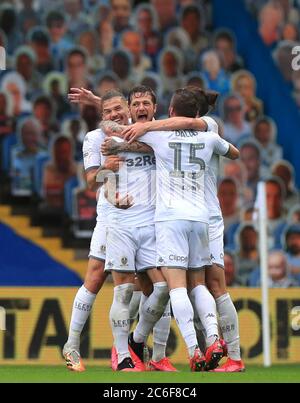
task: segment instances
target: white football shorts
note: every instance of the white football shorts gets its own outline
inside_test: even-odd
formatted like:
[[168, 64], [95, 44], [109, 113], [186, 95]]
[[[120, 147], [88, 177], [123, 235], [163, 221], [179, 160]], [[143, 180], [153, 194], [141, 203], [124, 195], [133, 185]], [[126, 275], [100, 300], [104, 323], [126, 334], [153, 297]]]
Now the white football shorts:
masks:
[[102, 221], [97, 221], [95, 228], [94, 228], [90, 244], [90, 251], [88, 257], [91, 258], [102, 261], [105, 261], [106, 257], [106, 227], [104, 222]]
[[155, 230], [155, 225], [148, 225], [150, 226], [138, 227], [107, 227], [106, 236], [106, 259], [105, 270], [110, 271], [112, 270], [120, 272], [142, 272], [156, 267], [156, 253]]
[[161, 266], [197, 270], [211, 264], [208, 237], [208, 225], [202, 222], [185, 220], [178, 220], [174, 221], [165, 221], [156, 223], [157, 257], [157, 266]]
[[219, 266], [224, 268], [224, 224], [222, 216], [216, 216], [210, 217], [209, 224], [209, 246], [211, 257], [212, 264], [215, 264]]

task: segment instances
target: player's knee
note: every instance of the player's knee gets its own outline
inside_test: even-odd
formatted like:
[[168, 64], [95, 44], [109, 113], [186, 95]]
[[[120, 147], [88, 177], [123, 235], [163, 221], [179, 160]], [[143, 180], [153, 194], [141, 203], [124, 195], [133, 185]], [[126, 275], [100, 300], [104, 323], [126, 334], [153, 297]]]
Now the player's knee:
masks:
[[139, 274], [139, 280], [142, 291], [145, 296], [149, 297], [153, 291], [153, 285], [151, 281], [147, 275], [145, 275], [142, 273], [143, 274]]
[[130, 301], [132, 297], [134, 288], [134, 284], [128, 283], [124, 283], [126, 284], [117, 285], [119, 286], [114, 287], [114, 301], [122, 305], [129, 305]]
[[102, 275], [104, 271], [104, 262], [99, 260], [90, 260], [88, 264], [88, 269], [87, 274], [91, 276], [98, 277]]
[[168, 286], [166, 282], [158, 282], [153, 285], [153, 291], [155, 294], [157, 298], [159, 303], [161, 306], [165, 306], [167, 303], [169, 299], [169, 291]]
[[104, 272], [104, 266], [103, 262], [99, 261], [94, 261], [89, 263], [89, 265], [87, 273], [85, 279], [85, 285], [87, 289], [94, 293], [98, 293], [98, 292], [101, 288], [108, 274]]
[[96, 294], [99, 292], [103, 285], [107, 277], [105, 273], [101, 274], [103, 275], [90, 276], [89, 278], [86, 278], [84, 285], [89, 291], [95, 294]]
[[221, 279], [215, 278], [210, 278], [206, 283], [208, 289], [215, 299], [226, 293], [226, 288], [225, 290], [224, 286], [220, 280]]

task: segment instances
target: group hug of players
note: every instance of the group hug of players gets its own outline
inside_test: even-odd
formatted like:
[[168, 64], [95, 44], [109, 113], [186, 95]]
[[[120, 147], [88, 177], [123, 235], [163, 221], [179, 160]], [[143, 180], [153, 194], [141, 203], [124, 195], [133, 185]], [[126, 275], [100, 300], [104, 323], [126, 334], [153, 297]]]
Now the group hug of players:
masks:
[[[75, 103], [94, 103], [101, 109], [102, 119], [99, 128], [86, 134], [83, 145], [84, 167], [89, 188], [97, 192], [97, 221], [91, 241], [88, 266], [84, 284], [78, 291], [74, 300], [68, 339], [62, 352], [70, 371], [85, 371], [80, 354], [80, 336], [96, 297], [110, 272], [114, 283], [114, 294], [109, 316], [114, 341], [111, 362], [114, 371], [177, 371], [165, 353], [170, 330], [171, 310], [187, 347], [191, 371], [241, 372], [245, 370], [240, 354], [239, 329], [237, 312], [226, 289], [224, 269], [223, 233], [224, 229], [223, 220], [217, 196], [217, 179], [220, 156], [232, 159], [239, 158], [239, 150], [218, 135], [218, 124], [210, 117], [206, 116], [216, 102], [217, 95], [194, 87], [178, 89], [171, 99], [168, 119], [154, 120], [156, 109], [156, 96], [150, 87], [136, 86], [130, 92], [127, 99], [118, 90], [109, 90], [101, 99], [85, 89], [71, 89], [70, 100]], [[153, 331], [153, 350], [151, 359], [146, 363], [145, 354], [148, 336]], [[203, 334], [206, 346], [199, 348], [197, 334], [200, 330]], [[219, 361], [226, 356], [227, 360], [219, 367]], [[137, 324], [131, 333], [131, 327], [137, 317]]]

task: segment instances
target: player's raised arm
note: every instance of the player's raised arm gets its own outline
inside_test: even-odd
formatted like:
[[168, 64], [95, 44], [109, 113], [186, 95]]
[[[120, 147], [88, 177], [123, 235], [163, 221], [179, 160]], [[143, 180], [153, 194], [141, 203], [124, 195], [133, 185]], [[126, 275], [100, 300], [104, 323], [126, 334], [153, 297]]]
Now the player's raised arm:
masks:
[[134, 141], [130, 143], [126, 141], [122, 141], [118, 142], [115, 138], [109, 137], [104, 140], [104, 141], [101, 147], [101, 151], [104, 156], [113, 155], [117, 154], [121, 152], [125, 152], [148, 153], [153, 153], [153, 149], [151, 147], [144, 143], [138, 141]]
[[82, 105], [92, 105], [98, 107], [96, 108], [101, 108], [102, 102], [101, 98], [97, 96], [91, 91], [88, 90], [84, 88], [71, 88], [69, 93], [68, 94], [68, 98], [71, 103]]
[[174, 117], [173, 117], [166, 119], [158, 120], [142, 123], [138, 122], [132, 125], [128, 126], [123, 130], [122, 134], [125, 140], [128, 140], [130, 144], [132, 142], [143, 135], [149, 131], [170, 131], [184, 129], [190, 129], [202, 131], [207, 131], [207, 124], [205, 120], [201, 118]]
[[[149, 153], [154, 153], [151, 147], [144, 143], [136, 141], [130, 143], [123, 140], [122, 135], [122, 130], [127, 127], [111, 121], [104, 121], [99, 125], [103, 131], [108, 137], [103, 142], [101, 147], [101, 151], [103, 155], [110, 155], [117, 154], [121, 152], [126, 152]], [[114, 138], [113, 136], [118, 136]]]

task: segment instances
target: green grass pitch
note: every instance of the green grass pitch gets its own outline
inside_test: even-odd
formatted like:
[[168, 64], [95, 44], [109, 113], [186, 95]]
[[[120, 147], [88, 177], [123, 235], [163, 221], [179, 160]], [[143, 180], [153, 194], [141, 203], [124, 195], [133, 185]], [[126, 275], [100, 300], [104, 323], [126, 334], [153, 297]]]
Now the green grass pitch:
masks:
[[287, 382], [300, 383], [300, 365], [279, 365], [268, 368], [264, 368], [261, 366], [247, 366], [246, 372], [242, 373], [221, 374], [215, 373], [194, 373], [190, 372], [187, 366], [177, 366], [180, 372], [176, 373], [149, 372], [133, 373], [128, 373], [112, 372], [110, 368], [98, 366], [89, 366], [85, 372], [81, 373], [74, 373], [69, 371], [63, 366], [7, 366], [0, 366], [0, 383], [22, 382], [23, 383], [30, 382], [37, 383], [41, 382], [46, 383], [170, 383], [174, 384], [179, 383], [244, 383], [250, 383], [273, 382], [271, 383]]

